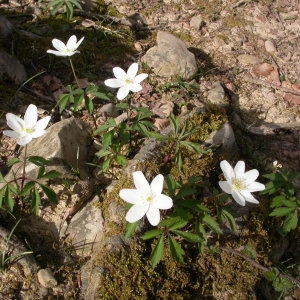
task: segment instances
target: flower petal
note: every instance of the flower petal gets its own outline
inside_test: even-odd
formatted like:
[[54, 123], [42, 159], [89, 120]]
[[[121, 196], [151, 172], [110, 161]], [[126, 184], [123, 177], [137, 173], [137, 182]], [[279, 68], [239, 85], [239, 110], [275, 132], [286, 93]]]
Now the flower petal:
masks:
[[142, 74], [137, 75], [134, 80], [135, 83], [140, 83], [141, 82], [148, 77], [148, 74], [144, 73], [140, 73]]
[[77, 42], [75, 50], [76, 49], [77, 49], [84, 39], [86, 37], [83, 37]]
[[126, 220], [131, 223], [133, 223], [141, 219], [146, 213], [148, 209], [148, 206], [146, 205], [133, 205], [128, 211], [126, 215]]
[[259, 201], [253, 197], [253, 196], [249, 191], [245, 190], [241, 191], [240, 194], [244, 197], [247, 202], [249, 202], [257, 204], [259, 203]]
[[114, 76], [118, 79], [124, 82], [125, 81], [127, 77], [126, 73], [122, 68], [118, 67], [114, 67], [113, 70]]
[[151, 190], [154, 196], [159, 196], [161, 193], [163, 189], [163, 185], [164, 179], [163, 175], [159, 174], [153, 179], [150, 185]]
[[77, 46], [76, 48], [77, 41], [77, 37], [74, 35], [72, 35], [69, 39], [66, 46], [68, 50], [69, 49], [76, 50]]
[[247, 171], [243, 176], [244, 180], [245, 178], [246, 184], [249, 184], [253, 182], [258, 178], [259, 174], [258, 170], [254, 169]]
[[250, 192], [262, 191], [265, 190], [265, 185], [258, 182], [253, 182], [247, 186], [247, 190]]
[[67, 53], [63, 52], [61, 52], [53, 50], [47, 50], [47, 53], [53, 54], [57, 56], [64, 56], [62, 57], [68, 56]]
[[19, 139], [22, 135], [19, 133], [15, 131], [11, 130], [5, 130], [4, 129], [3, 134], [7, 136], [15, 139]]
[[219, 181], [219, 185], [222, 190], [226, 193], [228, 194], [232, 194], [232, 189], [233, 191], [231, 184], [226, 181]]
[[18, 139], [17, 138], [17, 143], [22, 146], [26, 145], [26, 143], [27, 145], [30, 141], [31, 143], [32, 137], [30, 134], [27, 134], [23, 136]]
[[119, 88], [124, 84], [123, 81], [122, 81], [118, 79], [114, 78], [112, 79], [108, 79], [104, 81], [104, 84], [109, 87], [114, 88]]
[[154, 202], [156, 207], [160, 209], [170, 209], [173, 205], [173, 201], [169, 196], [162, 194], [161, 194], [156, 197], [155, 198], [155, 202]]
[[132, 78], [134, 78], [136, 75], [138, 71], [138, 64], [136, 63], [132, 63], [130, 67], [128, 68], [127, 73], [127, 77]]
[[25, 128], [32, 128], [36, 125], [38, 116], [37, 107], [35, 105], [31, 104], [30, 104], [27, 109], [24, 116]]
[[144, 192], [148, 193], [152, 190], [150, 190], [150, 186], [147, 180], [144, 175], [141, 171], [135, 171], [137, 172], [133, 172], [133, 179], [136, 189]]
[[117, 99], [119, 100], [123, 100], [128, 94], [129, 93], [129, 89], [128, 85], [124, 85], [126, 86], [121, 86], [118, 91], [117, 94]]
[[119, 196], [125, 201], [132, 204], [136, 204], [141, 203], [141, 199], [142, 201], [139, 191], [135, 189], [121, 189], [119, 193]]
[[154, 226], [158, 225], [160, 221], [160, 214], [159, 209], [155, 206], [150, 206], [146, 214], [147, 217], [151, 225]]
[[235, 167], [234, 168], [235, 177], [238, 178], [240, 178], [244, 176], [245, 170], [245, 162], [243, 161], [238, 161]]
[[235, 177], [233, 169], [229, 163], [225, 160], [224, 160], [220, 162], [220, 167], [223, 172], [224, 175], [226, 180], [230, 182], [231, 182], [232, 178], [234, 178]]
[[47, 116], [43, 118], [38, 121], [37, 122], [35, 126], [35, 131], [38, 132], [40, 131], [44, 131], [47, 126], [49, 122], [51, 117], [49, 116]]
[[[65, 52], [67, 50], [67, 46], [61, 41], [57, 39], [53, 39], [52, 42], [53, 47], [60, 52]], [[47, 53], [49, 51], [48, 49]]]
[[133, 92], [138, 92], [142, 90], [142, 86], [138, 83], [133, 83], [135, 84], [130, 84], [129, 86], [129, 90]]
[[46, 133], [46, 131], [44, 130], [38, 130], [40, 131], [35, 131], [31, 133], [30, 134], [32, 138], [36, 138], [40, 137]]
[[238, 191], [234, 190], [232, 191], [232, 195], [235, 201], [242, 206], [245, 206], [245, 199]]
[[7, 125], [13, 130], [17, 132], [21, 132], [24, 128], [25, 127], [25, 123], [24, 120], [17, 116], [11, 113], [7, 113], [6, 116], [7, 121]]

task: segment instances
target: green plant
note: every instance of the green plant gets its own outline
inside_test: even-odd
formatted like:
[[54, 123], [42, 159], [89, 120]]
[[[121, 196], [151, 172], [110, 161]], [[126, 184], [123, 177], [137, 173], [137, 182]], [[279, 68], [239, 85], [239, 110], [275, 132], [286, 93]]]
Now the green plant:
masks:
[[74, 9], [75, 7], [81, 10], [82, 10], [81, 1], [75, 0], [51, 0], [47, 7], [47, 8], [51, 10], [51, 14], [54, 15], [56, 15], [59, 10], [59, 9], [63, 9], [66, 14], [68, 20], [71, 20], [73, 17]]
[[300, 208], [300, 196], [297, 194], [296, 189], [293, 183], [295, 179], [299, 178], [300, 174], [298, 173], [287, 171], [281, 171], [277, 170], [276, 172], [264, 175], [262, 176], [270, 180], [266, 185], [266, 189], [260, 194], [265, 195], [273, 195], [278, 194], [272, 198], [271, 204], [270, 206], [272, 210], [269, 216], [277, 217], [282, 219], [282, 229], [284, 234], [286, 234], [297, 227], [298, 223], [299, 214]]
[[0, 271], [1, 271], [5, 270], [8, 266], [10, 264], [14, 262], [18, 259], [24, 256], [32, 253], [32, 251], [26, 251], [19, 253], [15, 254], [11, 254], [9, 251], [9, 245], [11, 241], [12, 236], [14, 232], [21, 220], [22, 219], [19, 219], [14, 226], [10, 232], [2, 248], [3, 248], [3, 250], [1, 254], [0, 263]]

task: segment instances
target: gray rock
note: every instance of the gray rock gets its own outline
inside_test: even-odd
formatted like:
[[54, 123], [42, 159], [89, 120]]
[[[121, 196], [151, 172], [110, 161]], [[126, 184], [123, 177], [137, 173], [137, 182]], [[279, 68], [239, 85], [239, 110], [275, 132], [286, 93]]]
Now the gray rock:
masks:
[[187, 47], [183, 41], [171, 34], [163, 31], [159, 31], [157, 35], [157, 46], [150, 48], [147, 52], [142, 58], [142, 62], [147, 64], [148, 66], [152, 68], [154, 73], [159, 76], [164, 77], [181, 76], [186, 79], [192, 77], [197, 71], [197, 65], [196, 60], [194, 54], [188, 51]]
[[37, 274], [38, 280], [41, 285], [46, 288], [51, 288], [57, 285], [57, 281], [54, 277], [50, 270], [48, 269], [40, 269]]
[[223, 87], [219, 81], [218, 81], [213, 84], [212, 88], [208, 93], [207, 97], [208, 101], [214, 104], [222, 106], [227, 105], [229, 104], [226, 101], [225, 92]]
[[259, 58], [253, 55], [245, 54], [241, 54], [243, 55], [239, 55], [237, 58], [240, 64], [245, 65], [255, 65], [261, 63], [262, 63], [262, 59]]
[[[50, 170], [55, 170], [61, 173], [64, 178], [73, 178], [76, 176], [72, 174], [71, 169], [79, 171], [80, 178], [84, 179], [88, 177], [88, 173], [86, 163], [87, 157], [89, 130], [85, 122], [74, 118], [69, 118], [56, 123], [47, 129], [45, 134], [41, 137], [36, 139], [29, 143], [27, 147], [28, 151], [27, 156], [40, 156], [51, 161], [47, 167]], [[28, 163], [25, 170], [28, 177], [35, 178], [36, 174], [38, 168], [34, 164]], [[20, 175], [22, 170], [22, 164], [14, 165], [13, 170], [7, 175], [10, 176], [14, 172]], [[21, 154], [22, 158], [24, 155], [24, 149]]]
[[115, 118], [116, 117], [119, 115], [118, 110], [115, 105], [116, 104], [110, 103], [106, 103], [108, 104], [103, 105], [99, 111], [109, 117]]
[[204, 24], [204, 22], [201, 16], [199, 15], [195, 15], [197, 16], [193, 16], [190, 21], [190, 25], [191, 27], [196, 29], [198, 30], [202, 29], [201, 28]]
[[6, 73], [16, 84], [20, 84], [26, 80], [27, 78], [27, 74], [24, 67], [21, 63], [16, 57], [12, 56], [4, 51], [0, 51], [0, 79], [2, 75]]
[[7, 19], [3, 16], [0, 16], [0, 36], [5, 37], [6, 37], [11, 34], [12, 34], [12, 33], [14, 29], [13, 24]]
[[103, 240], [104, 234], [104, 221], [101, 209], [95, 205], [99, 202], [99, 197], [96, 195], [92, 200], [73, 216], [69, 224], [64, 224], [60, 234], [68, 236], [67, 240], [73, 245], [78, 255], [85, 256], [90, 255], [92, 250], [95, 251], [100, 245]]

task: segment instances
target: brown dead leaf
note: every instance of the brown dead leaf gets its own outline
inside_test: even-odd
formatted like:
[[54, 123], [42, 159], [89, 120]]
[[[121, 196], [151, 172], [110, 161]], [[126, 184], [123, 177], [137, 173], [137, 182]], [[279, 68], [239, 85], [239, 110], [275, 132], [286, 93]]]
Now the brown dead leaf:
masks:
[[270, 74], [274, 69], [274, 68], [271, 64], [267, 63], [261, 63], [263, 64], [258, 64], [253, 66], [252, 69], [253, 74], [257, 77], [268, 77]]
[[97, 27], [96, 23], [93, 21], [89, 19], [84, 19], [81, 23], [82, 26], [88, 28], [93, 27]]
[[154, 124], [155, 127], [156, 125], [156, 128], [160, 131], [166, 128], [170, 123], [169, 119], [163, 118], [165, 119], [157, 118], [156, 117]]
[[174, 103], [168, 100], [161, 100], [160, 102], [156, 104], [152, 110], [153, 113], [157, 115], [161, 118], [165, 118], [169, 117], [169, 116], [172, 112], [174, 107]]
[[284, 99], [288, 101], [293, 104], [298, 105], [300, 105], [300, 97], [299, 95], [295, 95], [290, 93], [286, 93], [284, 96]]

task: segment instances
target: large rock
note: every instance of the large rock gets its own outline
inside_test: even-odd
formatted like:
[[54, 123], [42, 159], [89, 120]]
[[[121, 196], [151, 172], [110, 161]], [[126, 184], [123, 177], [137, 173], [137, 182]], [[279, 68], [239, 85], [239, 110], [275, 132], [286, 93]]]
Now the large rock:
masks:
[[196, 60], [194, 54], [188, 51], [187, 47], [183, 41], [171, 34], [163, 31], [159, 31], [157, 35], [157, 45], [149, 49], [146, 54], [142, 57], [142, 61], [152, 68], [154, 73], [159, 76], [164, 77], [180, 76], [186, 79], [192, 77], [197, 71], [197, 65]]
[[[88, 173], [86, 164], [89, 136], [89, 130], [86, 123], [78, 119], [71, 118], [60, 121], [48, 128], [43, 136], [34, 140], [28, 144], [27, 156], [40, 156], [51, 161], [50, 162], [47, 168], [50, 170], [55, 170], [62, 173], [63, 178], [73, 178], [71, 170], [75, 170], [79, 172], [80, 178], [84, 179], [88, 177]], [[34, 178], [37, 171], [37, 167], [34, 164], [28, 163], [25, 170], [28, 177]], [[13, 171], [8, 174], [8, 178], [14, 172], [20, 175], [22, 171], [22, 163], [14, 166]], [[20, 156], [24, 157], [24, 149]]]

